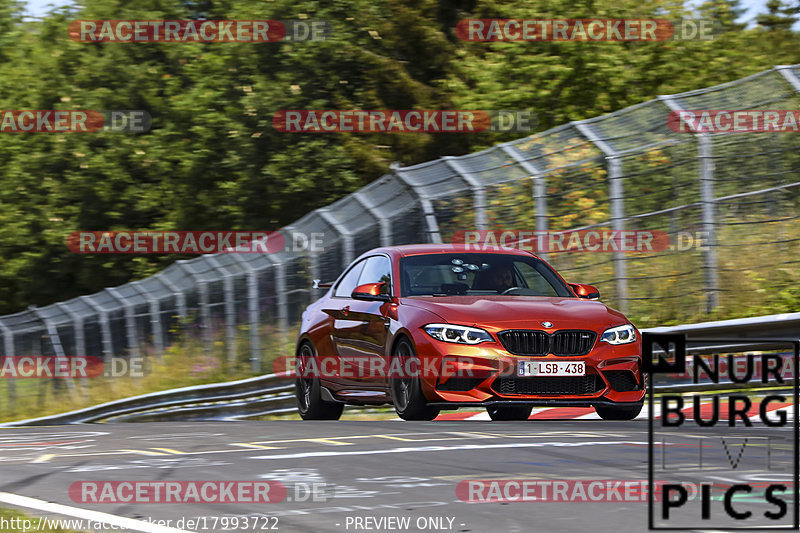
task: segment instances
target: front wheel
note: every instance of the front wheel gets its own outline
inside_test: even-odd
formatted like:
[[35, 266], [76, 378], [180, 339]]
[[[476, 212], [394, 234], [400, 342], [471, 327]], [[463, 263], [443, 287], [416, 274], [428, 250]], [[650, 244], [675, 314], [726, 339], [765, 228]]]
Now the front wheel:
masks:
[[321, 397], [321, 388], [319, 377], [312, 375], [316, 372], [309, 368], [309, 361], [316, 356], [310, 343], [306, 342], [301, 347], [297, 355], [296, 368], [297, 377], [295, 384], [295, 389], [299, 414], [303, 420], [338, 420], [343, 413], [344, 404], [324, 401]]
[[605, 420], [633, 420], [639, 415], [643, 407], [643, 403], [636, 403], [638, 404], [633, 404], [617, 406], [611, 406], [595, 405], [594, 408], [598, 415]]
[[532, 406], [510, 406], [497, 405], [493, 406], [489, 406], [486, 408], [490, 418], [494, 421], [526, 420], [530, 417], [532, 410]]
[[409, 421], [416, 420], [433, 420], [439, 413], [439, 409], [428, 405], [422, 390], [419, 378], [415, 375], [406, 375], [415, 373], [409, 369], [420, 368], [418, 359], [411, 343], [407, 338], [403, 338], [396, 344], [394, 356], [400, 359], [401, 366], [403, 370], [402, 375], [391, 377], [391, 392], [393, 404], [398, 415], [401, 419]]

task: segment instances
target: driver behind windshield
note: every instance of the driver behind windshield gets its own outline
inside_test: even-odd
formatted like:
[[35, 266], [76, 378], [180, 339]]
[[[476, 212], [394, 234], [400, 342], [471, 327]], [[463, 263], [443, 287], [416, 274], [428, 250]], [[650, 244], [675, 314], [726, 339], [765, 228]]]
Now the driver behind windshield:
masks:
[[496, 265], [488, 272], [487, 281], [485, 289], [490, 290], [495, 290], [500, 294], [511, 288], [516, 286], [514, 282], [514, 275], [511, 267], [507, 265]]

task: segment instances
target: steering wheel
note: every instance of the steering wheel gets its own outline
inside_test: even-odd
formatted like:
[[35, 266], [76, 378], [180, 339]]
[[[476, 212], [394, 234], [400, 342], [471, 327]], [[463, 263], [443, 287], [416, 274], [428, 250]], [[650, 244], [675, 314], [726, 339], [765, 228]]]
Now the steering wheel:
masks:
[[521, 289], [521, 287], [513, 286], [515, 287], [511, 287], [505, 290], [501, 293], [499, 294], [503, 295], [506, 295], [512, 293], [510, 292], [517, 289]]

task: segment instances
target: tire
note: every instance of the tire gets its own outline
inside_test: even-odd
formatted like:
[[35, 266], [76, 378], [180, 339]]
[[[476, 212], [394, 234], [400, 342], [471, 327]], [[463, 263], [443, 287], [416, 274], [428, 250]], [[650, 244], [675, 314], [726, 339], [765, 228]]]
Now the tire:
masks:
[[488, 406], [486, 409], [490, 417], [494, 421], [501, 421], [526, 420], [530, 417], [532, 410], [532, 406], [518, 406], [512, 405], [510, 406], [496, 405], [494, 406]]
[[304, 367], [304, 359], [315, 357], [315, 351], [311, 343], [305, 342], [301, 346], [297, 356], [297, 363], [298, 375], [295, 382], [295, 391], [299, 414], [303, 420], [337, 420], [342, 416], [344, 404], [324, 401], [321, 397], [321, 385], [318, 377], [301, 375]]
[[605, 420], [634, 420], [640, 413], [643, 406], [643, 402], [641, 403], [616, 406], [609, 406], [595, 405], [594, 408], [598, 415]]
[[[422, 391], [420, 380], [417, 376], [399, 376], [390, 378], [390, 386], [392, 401], [398, 416], [403, 420], [410, 421], [432, 420], [438, 416], [440, 409], [427, 405], [427, 401]], [[401, 368], [406, 369], [411, 367], [418, 368], [420, 366], [407, 363], [408, 360], [416, 360], [417, 356], [411, 341], [404, 337], [399, 340], [394, 349], [394, 357], [402, 358]]]

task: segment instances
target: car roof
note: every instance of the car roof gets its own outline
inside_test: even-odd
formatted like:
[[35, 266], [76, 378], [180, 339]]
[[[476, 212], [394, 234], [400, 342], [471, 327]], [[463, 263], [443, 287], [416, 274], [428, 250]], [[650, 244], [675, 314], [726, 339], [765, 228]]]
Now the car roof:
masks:
[[535, 255], [528, 251], [511, 248], [507, 248], [491, 246], [458, 244], [412, 244], [377, 248], [363, 254], [362, 257], [376, 253], [384, 253], [394, 256], [399, 257], [440, 253], [493, 253], [517, 255], [529, 257]]

